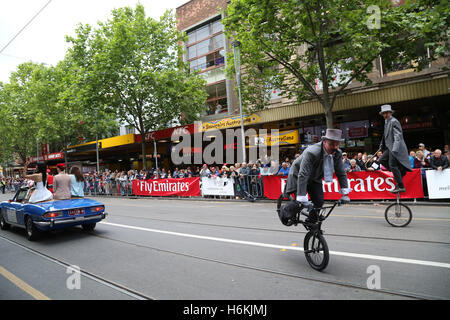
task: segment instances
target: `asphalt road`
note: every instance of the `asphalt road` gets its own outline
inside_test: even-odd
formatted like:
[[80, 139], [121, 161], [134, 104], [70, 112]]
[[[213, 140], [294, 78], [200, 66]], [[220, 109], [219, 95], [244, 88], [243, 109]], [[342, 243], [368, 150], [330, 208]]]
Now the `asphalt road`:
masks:
[[[80, 227], [45, 234], [39, 242], [28, 242], [24, 230], [16, 228], [0, 232], [0, 299], [107, 299], [236, 300], [371, 299], [450, 299], [450, 207], [411, 206], [414, 216], [410, 225], [404, 228], [392, 228], [384, 219], [384, 205], [349, 205], [337, 208], [323, 225], [330, 252], [329, 266], [322, 272], [315, 271], [309, 265], [302, 250], [305, 231], [302, 226], [285, 227], [279, 222], [273, 203], [262, 203], [153, 199], [97, 198], [106, 205], [109, 216], [91, 232], [85, 232]], [[69, 264], [79, 269], [81, 274], [68, 269]], [[0, 200], [6, 200], [6, 196], [0, 194]]]

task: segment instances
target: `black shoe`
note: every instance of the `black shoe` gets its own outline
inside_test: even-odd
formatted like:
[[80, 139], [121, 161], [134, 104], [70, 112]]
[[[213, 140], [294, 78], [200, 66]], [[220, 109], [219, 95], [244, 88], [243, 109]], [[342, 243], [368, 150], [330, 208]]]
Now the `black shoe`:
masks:
[[393, 190], [390, 192], [393, 193], [406, 192], [406, 191], [405, 187], [398, 187], [398, 186]]

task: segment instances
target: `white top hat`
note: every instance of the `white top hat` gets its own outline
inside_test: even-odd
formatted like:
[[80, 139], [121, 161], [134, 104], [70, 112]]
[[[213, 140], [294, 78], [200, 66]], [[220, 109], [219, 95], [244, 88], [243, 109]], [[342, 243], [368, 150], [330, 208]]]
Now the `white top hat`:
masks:
[[391, 105], [382, 105], [381, 108], [380, 115], [386, 112], [392, 112], [393, 114], [394, 110], [393, 111]]
[[326, 135], [321, 137], [323, 141], [325, 139], [330, 140], [342, 142], [346, 139], [342, 139], [342, 130], [338, 129], [327, 129], [326, 131]]

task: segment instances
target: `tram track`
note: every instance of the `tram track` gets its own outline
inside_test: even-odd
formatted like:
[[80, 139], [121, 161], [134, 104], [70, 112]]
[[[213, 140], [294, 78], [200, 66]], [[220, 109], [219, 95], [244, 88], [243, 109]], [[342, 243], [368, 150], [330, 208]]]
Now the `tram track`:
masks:
[[[154, 298], [136, 291], [138, 290], [131, 289], [122, 284], [116, 282], [101, 276], [95, 274], [91, 272], [80, 268], [80, 274], [94, 281], [138, 300], [155, 300]], [[39, 250], [30, 247], [16, 241], [0, 235], [0, 239], [19, 247], [29, 252], [46, 260], [66, 268], [73, 266], [73, 263], [71, 264], [58, 258], [49, 255]]]
[[[144, 217], [125, 215], [121, 215], [115, 214], [111, 217], [117, 217], [138, 219], [143, 220], [150, 220], [163, 222], [167, 222], [196, 225], [214, 227], [218, 227], [238, 229], [251, 230], [258, 231], [277, 232], [299, 234], [306, 234], [308, 231], [302, 231], [286, 230], [265, 228], [255, 227], [248, 227], [233, 225], [218, 224], [197, 222], [180, 220], [176, 220], [155, 218]], [[329, 233], [324, 230], [323, 232], [326, 236], [341, 237], [356, 239], [374, 240], [397, 241], [402, 241], [412, 243], [441, 244], [439, 245], [450, 245], [450, 242], [435, 241], [429, 240], [403, 239], [405, 238], [378, 237], [369, 236], [351, 235], [341, 234]]]
[[[384, 289], [373, 290], [363, 286], [352, 283], [314, 277], [304, 275], [300, 274], [245, 264], [232, 262], [218, 259], [210, 258], [193, 254], [164, 249], [156, 247], [118, 239], [102, 235], [96, 234], [93, 230], [92, 232], [82, 232], [90, 236], [127, 245], [183, 257], [233, 267], [296, 279], [351, 289], [361, 290], [365, 292], [374, 292], [385, 294], [394, 297], [398, 297], [419, 300], [439, 300], [445, 298], [423, 294], [419, 294], [400, 290]], [[80, 269], [81, 274], [95, 281], [125, 294], [139, 300], [158, 300], [148, 295], [126, 286], [117, 282], [95, 274], [85, 269]], [[38, 250], [6, 237], [0, 236], [1, 239], [17, 246], [45, 259], [67, 268], [73, 264]]]

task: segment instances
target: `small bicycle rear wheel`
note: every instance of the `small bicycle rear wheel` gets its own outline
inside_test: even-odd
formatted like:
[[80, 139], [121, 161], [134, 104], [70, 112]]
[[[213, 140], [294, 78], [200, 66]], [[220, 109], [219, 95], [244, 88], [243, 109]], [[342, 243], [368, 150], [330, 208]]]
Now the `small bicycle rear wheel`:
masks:
[[408, 225], [411, 221], [412, 219], [412, 213], [410, 209], [407, 205], [400, 203], [393, 203], [386, 208], [385, 213], [385, 218], [386, 220], [391, 226], [396, 227], [404, 227]]
[[325, 239], [320, 232], [316, 231], [309, 231], [306, 235], [304, 239], [304, 252], [307, 260], [311, 267], [316, 270], [321, 271], [327, 267], [329, 260], [329, 250]]

